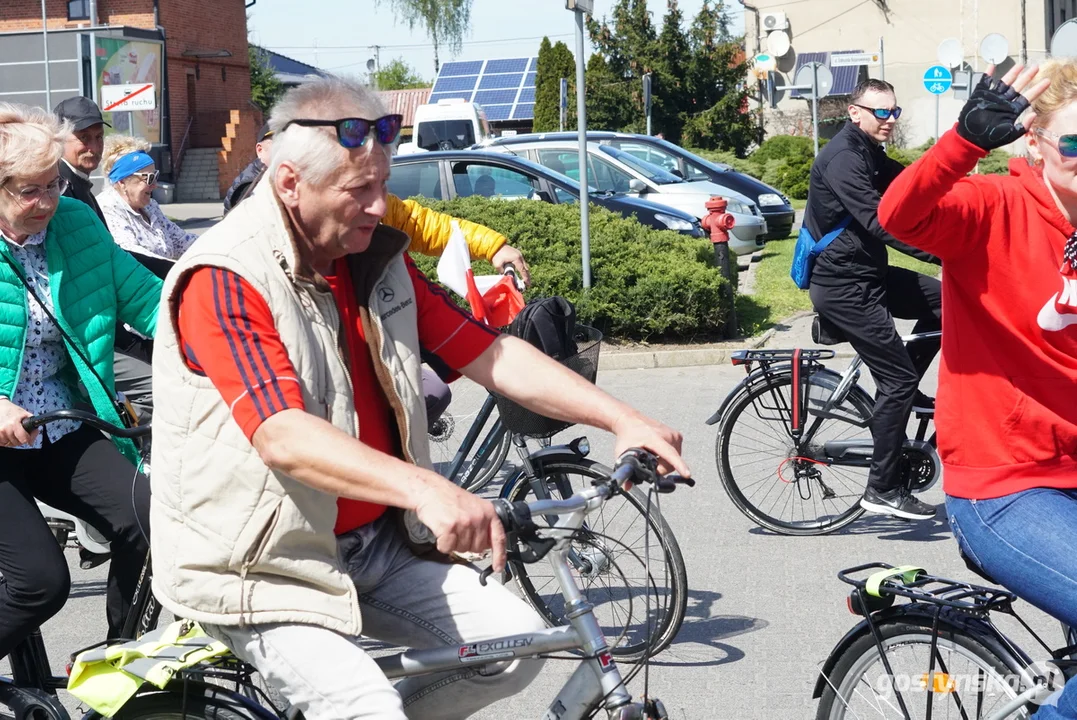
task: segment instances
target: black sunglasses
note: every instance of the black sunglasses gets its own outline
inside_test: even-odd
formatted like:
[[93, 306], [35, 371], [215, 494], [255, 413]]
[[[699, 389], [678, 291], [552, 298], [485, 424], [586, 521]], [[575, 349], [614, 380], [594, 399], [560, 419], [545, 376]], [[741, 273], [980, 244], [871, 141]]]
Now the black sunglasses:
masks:
[[857, 107], [870, 111], [875, 118], [885, 121], [892, 116], [895, 120], [899, 119], [903, 109], [899, 106], [892, 109], [884, 108], [873, 108], [858, 104], [853, 104]]
[[360, 118], [347, 118], [336, 120], [325, 120], [299, 119], [290, 121], [282, 128], [282, 132], [292, 125], [308, 127], [335, 127], [338, 141], [342, 147], [351, 149], [361, 147], [372, 131], [379, 142], [386, 145], [393, 143], [397, 139], [402, 126], [403, 116], [399, 114], [391, 114], [372, 120]]

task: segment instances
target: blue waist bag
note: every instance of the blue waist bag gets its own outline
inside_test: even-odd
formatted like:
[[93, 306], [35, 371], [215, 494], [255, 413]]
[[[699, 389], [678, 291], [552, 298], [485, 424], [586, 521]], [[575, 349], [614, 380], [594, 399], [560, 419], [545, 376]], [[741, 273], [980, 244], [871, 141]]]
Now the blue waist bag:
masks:
[[795, 247], [790, 273], [792, 279], [798, 288], [807, 290], [810, 286], [811, 272], [815, 258], [822, 253], [825, 249], [850, 223], [853, 218], [846, 216], [835, 228], [818, 241], [814, 239], [804, 223], [799, 232]]

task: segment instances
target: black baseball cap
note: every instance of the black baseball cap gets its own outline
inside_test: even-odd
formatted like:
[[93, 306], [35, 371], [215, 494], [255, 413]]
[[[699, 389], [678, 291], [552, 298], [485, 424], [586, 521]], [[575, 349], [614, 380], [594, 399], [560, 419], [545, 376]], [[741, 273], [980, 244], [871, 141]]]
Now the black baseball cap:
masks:
[[112, 126], [104, 121], [102, 114], [97, 104], [90, 99], [82, 96], [76, 96], [60, 102], [54, 109], [54, 113], [61, 119], [71, 121], [74, 125], [73, 130], [77, 132], [97, 124]]
[[265, 123], [260, 130], [257, 138], [257, 142], [260, 143], [267, 139], [273, 137], [273, 132], [270, 128], [269, 123]]

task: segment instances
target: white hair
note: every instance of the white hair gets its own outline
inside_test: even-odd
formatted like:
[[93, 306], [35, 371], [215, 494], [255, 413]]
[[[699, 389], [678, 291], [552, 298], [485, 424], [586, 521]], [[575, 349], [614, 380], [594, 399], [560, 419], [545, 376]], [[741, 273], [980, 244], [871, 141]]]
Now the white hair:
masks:
[[[270, 177], [275, 177], [279, 167], [286, 162], [296, 168], [303, 179], [316, 186], [323, 185], [330, 180], [346, 161], [350, 151], [339, 144], [333, 128], [323, 127], [286, 126], [295, 119], [336, 120], [349, 117], [360, 117], [374, 120], [388, 113], [385, 105], [374, 91], [354, 80], [335, 77], [326, 77], [307, 82], [288, 91], [273, 108], [269, 120], [273, 140], [269, 170]], [[377, 149], [389, 156], [393, 149], [369, 137], [363, 151], [370, 153]]]
[[133, 152], [140, 151], [148, 153], [152, 147], [150, 142], [140, 137], [121, 134], [112, 134], [105, 138], [101, 165], [102, 173], [107, 178], [116, 162], [123, 156]]
[[71, 130], [72, 125], [42, 108], [13, 103], [0, 102], [0, 185], [15, 177], [31, 177], [42, 173], [58, 164], [63, 152], [65, 141]]

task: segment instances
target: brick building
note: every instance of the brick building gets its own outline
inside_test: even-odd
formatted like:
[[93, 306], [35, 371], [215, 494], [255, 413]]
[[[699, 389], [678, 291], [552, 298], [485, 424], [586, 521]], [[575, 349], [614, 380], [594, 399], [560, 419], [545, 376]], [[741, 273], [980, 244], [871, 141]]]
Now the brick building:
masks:
[[[225, 188], [235, 172], [253, 157], [254, 136], [263, 118], [251, 101], [246, 18], [246, 7], [255, 3], [242, 0], [44, 0], [48, 34], [42, 32], [42, 0], [0, 0], [0, 100], [52, 106], [69, 96], [82, 95], [93, 98], [105, 109], [110, 102], [128, 92], [108, 85], [153, 85], [154, 109], [106, 113], [114, 132], [131, 132], [151, 140], [159, 167], [167, 177], [180, 166], [189, 150], [218, 151], [221, 189]], [[48, 45], [48, 83], [44, 74], [46, 36]]]

